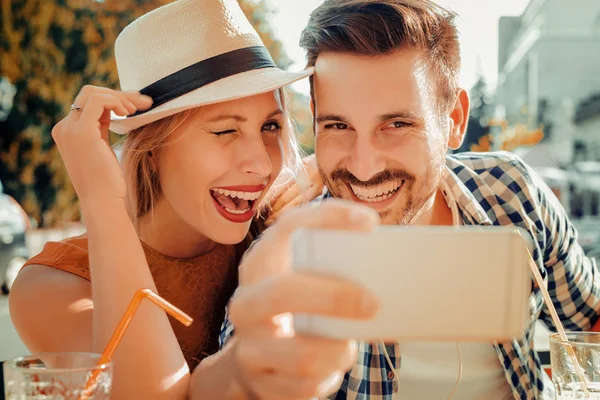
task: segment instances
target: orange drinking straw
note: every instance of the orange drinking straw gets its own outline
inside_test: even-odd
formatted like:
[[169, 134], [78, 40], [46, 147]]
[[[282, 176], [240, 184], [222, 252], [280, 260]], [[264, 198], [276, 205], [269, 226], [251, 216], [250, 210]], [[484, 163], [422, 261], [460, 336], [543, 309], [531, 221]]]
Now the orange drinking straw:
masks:
[[[100, 367], [107, 363], [111, 360], [114, 353], [135, 313], [143, 299], [148, 299], [184, 325], [189, 327], [192, 323], [193, 319], [182, 311], [155, 293], [150, 289], [141, 289], [137, 291], [121, 319], [118, 326], [113, 334], [99, 360], [97, 366]], [[98, 369], [93, 371], [86, 384], [85, 388], [79, 398], [79, 400], [84, 400], [88, 399], [91, 390], [102, 370]]]

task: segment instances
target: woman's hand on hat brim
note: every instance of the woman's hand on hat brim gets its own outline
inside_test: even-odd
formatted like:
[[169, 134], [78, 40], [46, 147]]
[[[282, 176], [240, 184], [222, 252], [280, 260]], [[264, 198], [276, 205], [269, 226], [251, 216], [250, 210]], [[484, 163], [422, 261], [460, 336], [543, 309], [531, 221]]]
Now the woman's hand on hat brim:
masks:
[[150, 107], [152, 103], [151, 99], [136, 92], [121, 92], [105, 88], [87, 85], [82, 88], [73, 103], [74, 107], [65, 118], [55, 125], [52, 131], [52, 136], [56, 143], [72, 182], [79, 197], [84, 213], [87, 204], [102, 204], [108, 200], [115, 199], [124, 200], [126, 196], [126, 187], [124, 178], [115, 154], [110, 145], [108, 136], [111, 112], [121, 116], [127, 116], [137, 111]]

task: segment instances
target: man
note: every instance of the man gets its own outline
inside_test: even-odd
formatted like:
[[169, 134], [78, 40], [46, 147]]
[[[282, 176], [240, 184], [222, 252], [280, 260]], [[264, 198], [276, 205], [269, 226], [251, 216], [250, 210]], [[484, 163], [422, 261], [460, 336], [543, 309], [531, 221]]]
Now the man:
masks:
[[[247, 254], [240, 270], [240, 287], [230, 306], [230, 320], [224, 324], [222, 353], [196, 370], [192, 395], [212, 393], [207, 388], [221, 385], [233, 388], [227, 398], [306, 399], [315, 396], [337, 399], [391, 399], [396, 392], [403, 398], [518, 399], [553, 398], [553, 389], [532, 347], [534, 324], [538, 318], [553, 326], [538, 288], [531, 295], [531, 322], [524, 338], [501, 344], [482, 344], [356, 343], [293, 335], [281, 314], [300, 312], [359, 319], [373, 316], [374, 300], [358, 287], [334, 279], [290, 272], [289, 263], [289, 236], [298, 227], [344, 228], [369, 231], [380, 222], [389, 225], [514, 225], [526, 229], [535, 240], [534, 259], [544, 278], [562, 322], [567, 330], [590, 330], [598, 319], [600, 307], [600, 283], [594, 262], [585, 257], [576, 240], [576, 233], [560, 205], [542, 180], [523, 162], [508, 153], [447, 155], [448, 149], [457, 149], [462, 142], [468, 118], [469, 100], [466, 91], [457, 85], [460, 68], [459, 44], [453, 14], [427, 0], [326, 0], [312, 15], [300, 41], [308, 54], [308, 63], [317, 69], [310, 86], [316, 134], [316, 156], [320, 173], [328, 189], [324, 197], [337, 197], [348, 201], [344, 203], [329, 200], [292, 211], [282, 217]], [[364, 209], [376, 210], [378, 219]]]

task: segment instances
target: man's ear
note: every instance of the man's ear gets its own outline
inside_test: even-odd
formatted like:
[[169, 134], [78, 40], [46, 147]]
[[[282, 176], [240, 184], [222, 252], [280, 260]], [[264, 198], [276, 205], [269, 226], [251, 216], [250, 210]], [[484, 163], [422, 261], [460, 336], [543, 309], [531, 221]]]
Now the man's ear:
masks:
[[450, 114], [451, 126], [448, 142], [448, 147], [453, 150], [457, 150], [462, 144], [468, 123], [469, 117], [470, 101], [468, 93], [463, 89], [459, 89], [457, 97]]

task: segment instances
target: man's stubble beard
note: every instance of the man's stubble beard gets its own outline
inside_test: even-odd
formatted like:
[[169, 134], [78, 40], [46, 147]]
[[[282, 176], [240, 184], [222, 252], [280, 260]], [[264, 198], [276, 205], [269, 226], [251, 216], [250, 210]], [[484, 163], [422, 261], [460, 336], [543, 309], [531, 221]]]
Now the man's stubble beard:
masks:
[[[382, 225], [409, 225], [415, 222], [422, 214], [428, 201], [435, 195], [441, 183], [445, 163], [438, 163], [438, 165], [430, 167], [422, 179], [427, 186], [425, 193], [417, 198], [415, 198], [414, 186], [419, 186], [419, 182], [414, 178], [405, 180], [401, 189], [405, 194], [405, 201], [391, 209], [386, 210], [379, 213]], [[345, 192], [342, 188], [346, 182], [338, 180], [333, 180], [324, 172], [319, 164], [317, 164], [320, 175], [331, 196], [344, 199], [342, 195]], [[353, 201], [350, 198], [345, 200]], [[336, 172], [341, 170], [336, 170], [332, 175]], [[407, 175], [411, 175], [406, 172]]]
[[427, 171], [424, 181], [429, 183], [423, 195], [414, 200], [414, 207], [411, 203], [411, 207], [406, 209], [404, 215], [400, 214], [396, 220], [396, 225], [409, 225], [414, 224], [425, 211], [427, 203], [435, 196], [440, 186], [443, 175], [443, 167], [439, 169], [433, 168]]

